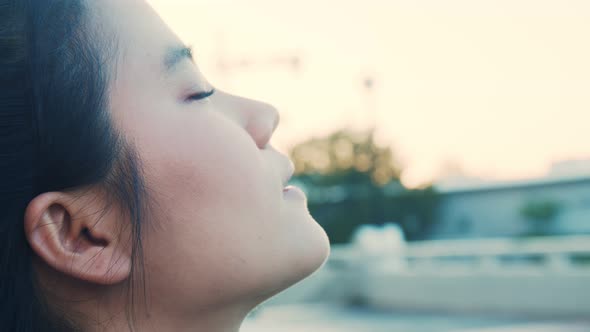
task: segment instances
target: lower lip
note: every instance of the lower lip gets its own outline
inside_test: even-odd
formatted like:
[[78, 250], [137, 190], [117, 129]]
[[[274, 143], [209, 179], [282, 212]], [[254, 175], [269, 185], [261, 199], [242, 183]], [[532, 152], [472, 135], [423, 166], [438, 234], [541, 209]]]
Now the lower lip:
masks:
[[289, 185], [283, 189], [283, 196], [287, 198], [294, 198], [305, 199], [306, 197], [305, 193], [299, 188], [295, 186]]

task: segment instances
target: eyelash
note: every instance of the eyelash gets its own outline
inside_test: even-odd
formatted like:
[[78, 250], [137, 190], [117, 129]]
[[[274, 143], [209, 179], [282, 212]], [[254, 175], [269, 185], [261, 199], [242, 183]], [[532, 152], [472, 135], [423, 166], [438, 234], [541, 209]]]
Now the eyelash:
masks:
[[210, 91], [201, 92], [192, 94], [189, 97], [188, 95], [187, 101], [196, 101], [204, 99], [209, 97], [215, 93], [215, 89], [211, 89]]

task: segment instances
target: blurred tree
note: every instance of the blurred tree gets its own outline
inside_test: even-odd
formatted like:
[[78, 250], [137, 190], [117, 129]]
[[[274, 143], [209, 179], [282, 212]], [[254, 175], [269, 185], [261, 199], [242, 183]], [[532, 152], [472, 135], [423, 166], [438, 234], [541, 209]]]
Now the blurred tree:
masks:
[[296, 174], [320, 174], [329, 178], [350, 173], [353, 169], [356, 173], [368, 175], [376, 185], [383, 185], [394, 179], [399, 179], [401, 173], [393, 156], [391, 149], [377, 146], [373, 139], [373, 131], [363, 132], [354, 132], [346, 130], [341, 130], [323, 138], [313, 138], [298, 145], [291, 149], [290, 154], [295, 166]]
[[293, 180], [304, 187], [308, 195], [308, 205], [311, 213], [324, 227], [333, 243], [347, 243], [356, 229], [360, 224], [380, 224], [386, 222], [398, 222], [409, 240], [425, 238], [435, 217], [436, 195], [433, 189], [410, 190], [404, 187], [399, 180], [401, 170], [390, 148], [377, 146], [374, 141], [373, 131], [361, 132], [354, 132], [347, 130], [340, 130], [326, 137], [310, 139], [292, 148], [289, 153], [295, 165], [296, 170]]
[[551, 229], [555, 219], [559, 213], [561, 208], [559, 203], [553, 200], [534, 200], [526, 203], [521, 207], [520, 212], [522, 217], [529, 221], [529, 231], [524, 235], [539, 236], [549, 235], [553, 232]]

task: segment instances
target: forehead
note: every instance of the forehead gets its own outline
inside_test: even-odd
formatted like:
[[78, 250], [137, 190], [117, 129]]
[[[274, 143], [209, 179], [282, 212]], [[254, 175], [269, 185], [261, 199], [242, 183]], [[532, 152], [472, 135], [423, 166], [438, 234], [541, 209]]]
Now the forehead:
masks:
[[173, 99], [171, 94], [175, 91], [180, 89], [180, 85], [185, 84], [186, 77], [193, 79], [193, 72], [184, 70], [188, 74], [167, 77], [161, 73], [166, 69], [166, 56], [169, 50], [182, 45], [180, 40], [146, 2], [138, 0], [103, 0], [88, 2], [99, 33], [114, 40], [114, 48], [113, 57], [106, 60], [112, 65], [113, 74], [109, 84], [109, 108], [115, 124], [127, 135], [134, 140], [145, 131], [161, 129], [167, 113], [161, 111], [172, 106], [177, 99]]
[[117, 63], [124, 66], [128, 69], [139, 67], [143, 70], [149, 69], [160, 70], [163, 62], [166, 58], [166, 53], [169, 49], [183, 44], [179, 39], [151, 7], [147, 2], [140, 0], [103, 0], [89, 2], [90, 9], [101, 33], [108, 36], [113, 36], [116, 41], [115, 45], [119, 56]]

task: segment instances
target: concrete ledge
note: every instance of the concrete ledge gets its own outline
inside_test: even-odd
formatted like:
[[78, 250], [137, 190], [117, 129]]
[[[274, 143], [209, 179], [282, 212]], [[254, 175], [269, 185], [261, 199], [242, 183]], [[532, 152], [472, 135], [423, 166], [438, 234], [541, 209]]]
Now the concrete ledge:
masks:
[[362, 282], [362, 293], [369, 305], [378, 308], [392, 310], [420, 310], [444, 312], [476, 312], [490, 314], [502, 314], [515, 316], [576, 317], [585, 318], [590, 317], [590, 291], [587, 291], [590, 284], [590, 273], [565, 275], [506, 274], [490, 275], [411, 275], [389, 274], [382, 271], [367, 275], [368, 279]]

